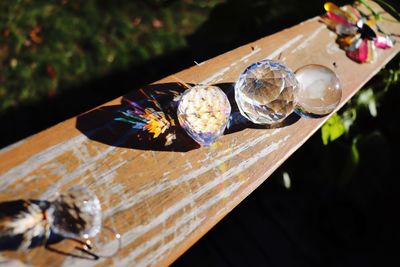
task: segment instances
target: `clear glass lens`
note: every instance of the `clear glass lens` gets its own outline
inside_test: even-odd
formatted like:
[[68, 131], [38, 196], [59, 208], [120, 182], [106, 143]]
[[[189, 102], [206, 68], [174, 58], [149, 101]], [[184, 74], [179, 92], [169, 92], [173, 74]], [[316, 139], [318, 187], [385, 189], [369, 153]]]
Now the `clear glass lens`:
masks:
[[342, 87], [340, 81], [334, 72], [325, 66], [312, 64], [311, 65], [307, 65], [301, 68], [296, 71], [296, 77], [299, 82], [300, 86], [295, 92], [296, 106], [295, 110], [297, 114], [307, 117], [314, 116], [321, 116], [333, 112], [340, 102], [342, 95]]
[[270, 60], [263, 60], [249, 66], [241, 75], [235, 86], [235, 98], [242, 115], [254, 123], [259, 124], [273, 124], [283, 121], [293, 110], [294, 90], [298, 87], [298, 83], [293, 72], [287, 67], [278, 61]]

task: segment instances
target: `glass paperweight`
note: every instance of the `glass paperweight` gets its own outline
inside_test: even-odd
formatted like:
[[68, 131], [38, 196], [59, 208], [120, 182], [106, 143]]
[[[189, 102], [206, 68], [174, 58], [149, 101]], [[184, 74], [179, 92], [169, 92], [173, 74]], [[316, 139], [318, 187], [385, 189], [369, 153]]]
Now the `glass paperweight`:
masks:
[[214, 142], [223, 134], [230, 116], [231, 108], [228, 98], [222, 90], [215, 86], [201, 85], [197, 85], [187, 90], [183, 94], [180, 100], [177, 113], [179, 122], [182, 127], [189, 135], [192, 138], [201, 145], [208, 146]]
[[340, 81], [334, 72], [330, 69], [322, 65], [311, 64], [302, 67], [296, 71], [296, 77], [299, 83], [299, 87], [295, 92], [295, 111], [299, 116], [312, 117], [322, 116], [331, 113], [337, 107], [340, 102], [342, 94], [342, 90]]
[[235, 98], [242, 115], [254, 123], [259, 124], [274, 124], [282, 121], [293, 111], [294, 91], [297, 87], [298, 83], [293, 72], [286, 66], [278, 61], [265, 59], [249, 66], [241, 75], [235, 86]]
[[88, 189], [77, 186], [72, 188], [65, 193], [60, 193], [54, 201], [50, 205], [48, 212], [48, 219], [52, 231], [62, 236], [72, 238], [77, 238], [81, 237], [86, 238], [95, 236], [101, 230], [101, 221], [102, 219], [100, 202], [96, 195]]

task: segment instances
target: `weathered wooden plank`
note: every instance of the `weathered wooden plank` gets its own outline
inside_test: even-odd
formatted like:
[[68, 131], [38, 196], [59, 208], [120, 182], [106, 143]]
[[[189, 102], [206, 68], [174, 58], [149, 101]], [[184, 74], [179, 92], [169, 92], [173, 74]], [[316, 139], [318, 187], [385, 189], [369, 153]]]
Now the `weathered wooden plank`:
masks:
[[[17, 258], [27, 263], [39, 266], [47, 264], [70, 266], [85, 265], [117, 266], [132, 265], [139, 266], [164, 265], [172, 262], [258, 186], [323, 124], [327, 117], [316, 119], [302, 119], [275, 129], [251, 127], [243, 127], [223, 136], [217, 143], [209, 148], [198, 148], [186, 138], [178, 139], [175, 151], [164, 149], [151, 141], [134, 141], [135, 132], [125, 129], [111, 138], [114, 129], [110, 129], [116, 106], [120, 105], [122, 98], [118, 98], [78, 118], [73, 118], [0, 151], [0, 201], [22, 198], [46, 198], [59, 190], [65, 190], [76, 184], [87, 186], [99, 196], [104, 213], [104, 223], [115, 228], [122, 236], [123, 247], [116, 257], [109, 259], [87, 260], [64, 256], [41, 248], [32, 249], [29, 253], [1, 252], [6, 257]], [[266, 58], [277, 58], [281, 53], [281, 58], [290, 68], [295, 69], [307, 64], [320, 64], [333, 68], [333, 61], [338, 67], [334, 69], [343, 83], [343, 95], [340, 107], [364, 84], [400, 51], [400, 44], [389, 50], [377, 50], [378, 58], [374, 63], [361, 65], [350, 61], [335, 43], [336, 35], [328, 30], [316, 17], [299, 25], [241, 47], [176, 74], [179, 79], [189, 83], [206, 83], [227, 85], [235, 82], [241, 72], [251, 63]], [[165, 89], [177, 89], [174, 77], [166, 77], [153, 85]], [[64, 241], [55, 246], [65, 252], [75, 251], [73, 242]], [[400, 32], [399, 24], [381, 23], [382, 28], [390, 32]], [[115, 241], [104, 246], [112, 248]], [[104, 115], [90, 117], [97, 112]], [[84, 117], [85, 124], [83, 129], [81, 124]]]

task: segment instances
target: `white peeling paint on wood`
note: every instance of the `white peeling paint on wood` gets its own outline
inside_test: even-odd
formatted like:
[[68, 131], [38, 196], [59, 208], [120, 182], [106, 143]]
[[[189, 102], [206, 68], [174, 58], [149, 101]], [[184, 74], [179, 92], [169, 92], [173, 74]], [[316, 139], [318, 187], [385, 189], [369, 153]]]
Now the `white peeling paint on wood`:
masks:
[[222, 76], [227, 72], [230, 70], [230, 66], [227, 67], [223, 68], [217, 72], [200, 82], [200, 84], [203, 84], [208, 85], [214, 83], [215, 79]]
[[[219, 82], [223, 80], [224, 78], [224, 74], [225, 74], [232, 69], [231, 68], [241, 62], [245, 62], [249, 60], [251, 57], [255, 55], [261, 51], [261, 48], [257, 47], [255, 47], [253, 51], [252, 51], [246, 55], [242, 56], [239, 60], [234, 61], [228, 66], [221, 69], [212, 75], [200, 82], [200, 84], [210, 84]], [[271, 59], [275, 58], [276, 57], [281, 53], [293, 45], [297, 42], [302, 38], [303, 38], [303, 35], [298, 35], [292, 39], [281, 46], [266, 57], [266, 58]]]
[[[205, 218], [198, 219], [199, 216], [213, 205], [217, 204], [221, 198], [219, 195], [214, 195], [204, 203], [199, 205], [195, 205], [196, 208], [185, 214], [173, 224], [172, 228], [165, 229], [157, 235], [149, 239], [143, 244], [136, 248], [126, 257], [119, 260], [119, 264], [128, 263], [134, 263], [138, 266], [149, 266], [154, 259], [174, 248], [177, 242], [181, 242], [197, 228]], [[131, 244], [139, 238], [164, 222], [173, 216], [183, 208], [191, 204], [191, 203], [211, 190], [220, 186], [229, 179], [240, 173], [244, 172], [253, 165], [263, 158], [267, 156], [272, 152], [278, 149], [288, 140], [289, 136], [286, 136], [278, 141], [270, 144], [260, 151], [230, 169], [204, 184], [194, 192], [193, 192], [174, 204], [152, 219], [149, 223], [140, 225], [131, 229], [127, 232], [123, 233], [122, 238], [124, 246]], [[193, 224], [195, 221], [193, 229], [189, 229], [174, 237], [171, 241], [155, 250], [151, 251], [146, 257], [139, 262], [135, 262], [135, 258], [143, 253], [156, 244], [163, 241], [166, 237], [176, 232], [181, 226]], [[230, 197], [245, 181], [238, 181], [224, 188], [224, 197]], [[111, 243], [105, 245], [111, 249], [113, 247]], [[72, 263], [68, 261], [69, 267]], [[101, 262], [101, 260], [96, 262], [96, 264]]]
[[299, 35], [298, 35], [274, 51], [265, 58], [268, 59], [274, 59], [287, 49], [299, 41], [303, 38], [303, 35], [301, 34]]
[[231, 150], [226, 150], [224, 155], [216, 155], [208, 160], [211, 162], [208, 164], [203, 163], [200, 167], [189, 172], [181, 175], [175, 179], [160, 181], [156, 179], [153, 183], [147, 184], [145, 187], [135, 191], [133, 195], [125, 194], [125, 200], [109, 210], [105, 211], [105, 216], [111, 216], [119, 212], [130, 209], [131, 207], [147, 198], [148, 198], [192, 180], [209, 171], [219, 166], [222, 162], [226, 162], [243, 152], [258, 145], [260, 143], [266, 140], [279, 132], [281, 129], [275, 129], [270, 133], [261, 135], [242, 144]]
[[301, 50], [307, 48], [308, 45], [318, 36], [320, 32], [326, 28], [326, 27], [324, 24], [316, 29], [315, 30], [312, 34], [305, 38], [305, 40], [299, 44], [296, 48], [291, 51], [292, 55], [294, 53], [296, 53]]
[[334, 43], [328, 43], [326, 46], [326, 52], [331, 55], [335, 54], [342, 51], [344, 54], [344, 51], [339, 48], [338, 44]]
[[[251, 157], [230, 169], [224, 173], [220, 176], [201, 186], [197, 191], [192, 194], [190, 199], [185, 198], [173, 206], [176, 211], [185, 206], [192, 200], [192, 198], [197, 198], [205, 194], [210, 190], [221, 185], [225, 181], [234, 176], [245, 171], [254, 164], [271, 153], [279, 148], [290, 136], [285, 136], [284, 138], [277, 142], [271, 144], [263, 149], [259, 152], [255, 154]], [[124, 234], [124, 238], [128, 239], [124, 241], [130, 243], [139, 238], [141, 233], [143, 234], [151, 230], [144, 227], [138, 227], [138, 229], [135, 228]], [[195, 208], [196, 217], [202, 213], [210, 207], [220, 201], [220, 197], [214, 195], [212, 199], [203, 204]], [[226, 196], [229, 196], [237, 190], [244, 181], [240, 182], [234, 183], [233, 184], [225, 188], [224, 192]], [[147, 257], [151, 259], [154, 256], [152, 251]], [[132, 262], [134, 258], [127, 257]], [[164, 251], [168, 246], [164, 244]], [[162, 219], [166, 219], [169, 217], [165, 218], [162, 214]], [[167, 237], [161, 232], [161, 236]], [[182, 222], [179, 224], [184, 224], [187, 222]], [[160, 220], [152, 220], [156, 221], [160, 222]], [[172, 249], [173, 245], [169, 248]], [[131, 253], [134, 254], [135, 250]], [[147, 266], [146, 264], [141, 266]], [[189, 232], [187, 235], [191, 234]], [[171, 216], [172, 214], [168, 215]]]
[[[66, 173], [60, 175], [60, 179], [59, 179], [48, 188], [41, 196], [42, 199], [46, 199], [58, 191], [61, 186], [70, 182], [76, 178], [83, 176], [83, 179], [95, 171], [96, 169], [101, 167], [105, 163], [101, 160], [107, 160], [107, 156], [109, 156], [111, 152], [116, 148], [111, 146], [105, 149], [100, 153], [93, 157], [87, 159], [86, 163], [80, 164], [74, 171]], [[96, 180], [99, 180], [107, 176], [126, 163], [127, 162], [123, 161], [112, 167], [107, 170], [107, 171], [96, 177]]]
[[27, 175], [31, 172], [39, 168], [44, 164], [52, 160], [60, 155], [64, 153], [72, 147], [81, 145], [81, 143], [88, 139], [83, 135], [79, 135], [64, 142], [50, 147], [30, 157], [24, 162], [14, 167], [5, 173], [0, 175], [0, 191], [5, 190], [12, 183], [18, 180]]
[[246, 61], [250, 59], [249, 58], [258, 53], [262, 50], [261, 49], [260, 47], [254, 47], [252, 52], [240, 58], [240, 61], [243, 62], [248, 62]]
[[[166, 233], [161, 236], [157, 236], [154, 239], [161, 241], [165, 239], [169, 234], [175, 234], [174, 238], [168, 242], [159, 247], [155, 250], [150, 252], [142, 259], [141, 258], [136, 264], [135, 258], [135, 253], [132, 253], [122, 260], [122, 263], [126, 263], [133, 262], [138, 266], [149, 266], [154, 265], [154, 260], [159, 261], [167, 253], [174, 249], [178, 245], [182, 242], [204, 222], [206, 218], [205, 216], [199, 219], [198, 216], [194, 216], [193, 214], [189, 213], [184, 216], [174, 227], [169, 228]], [[213, 196], [212, 198], [208, 199], [205, 203], [195, 210], [196, 214], [201, 214], [205, 212], [210, 208], [218, 203], [220, 200], [218, 196]], [[241, 183], [235, 182], [224, 189], [229, 193], [229, 195], [233, 193], [240, 187]], [[221, 209], [217, 215], [226, 210]], [[144, 253], [147, 250], [137, 251]], [[183, 228], [180, 232], [178, 228]], [[135, 248], [134, 252], [137, 250]]]

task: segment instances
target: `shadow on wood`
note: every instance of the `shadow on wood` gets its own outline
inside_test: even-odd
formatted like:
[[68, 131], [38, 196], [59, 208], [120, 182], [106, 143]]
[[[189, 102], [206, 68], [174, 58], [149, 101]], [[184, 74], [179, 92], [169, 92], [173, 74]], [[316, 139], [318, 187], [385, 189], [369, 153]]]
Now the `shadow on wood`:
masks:
[[[5, 250], [17, 250], [23, 247], [32, 248], [43, 245], [46, 241], [43, 234], [45, 230], [44, 225], [45, 215], [44, 215], [49, 205], [49, 201], [35, 200], [24, 200], [23, 199], [10, 201], [0, 203], [0, 251]], [[55, 241], [49, 239], [47, 242]]]
[[[47, 210], [50, 206], [50, 202], [43, 200], [27, 200], [19, 199], [5, 202], [0, 202], [0, 251], [20, 250], [24, 251], [28, 249], [32, 249], [40, 246], [44, 246], [48, 250], [62, 255], [84, 259], [93, 260], [99, 259], [99, 256], [92, 252], [83, 248], [84, 242], [75, 238], [66, 238], [51, 231], [48, 237], [46, 239], [46, 233], [48, 224], [47, 217]], [[81, 254], [63, 251], [63, 250], [51, 246], [63, 240], [69, 240], [81, 246], [74, 245], [75, 249], [81, 252]]]
[[76, 127], [89, 138], [96, 141], [113, 146], [145, 150], [186, 152], [199, 147], [184, 131], [178, 124], [176, 113], [177, 103], [177, 98], [186, 88], [176, 83], [168, 83], [164, 84], [159, 84], [149, 85], [124, 96], [121, 101], [121, 105], [108, 106], [104, 106], [79, 116], [77, 119]]
[[[76, 127], [90, 139], [112, 146], [138, 149], [143, 150], [186, 152], [200, 147], [196, 142], [192, 140], [180, 126], [177, 117], [177, 108], [180, 96], [187, 88], [179, 83], [166, 83], [162, 84], [155, 84], [149, 85], [124, 96], [121, 101], [121, 105], [104, 106], [79, 116], [77, 120]], [[258, 125], [251, 122], [241, 115], [234, 98], [234, 83], [221, 83], [215, 85], [222, 89], [227, 95], [232, 107], [231, 118], [228, 127], [225, 131], [225, 135], [240, 131], [247, 128], [262, 129], [267, 129], [284, 127], [296, 122], [300, 118], [294, 113], [281, 123], [273, 125]]]

